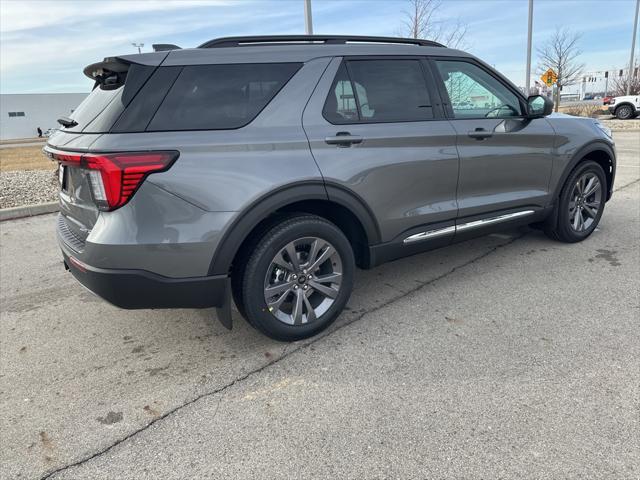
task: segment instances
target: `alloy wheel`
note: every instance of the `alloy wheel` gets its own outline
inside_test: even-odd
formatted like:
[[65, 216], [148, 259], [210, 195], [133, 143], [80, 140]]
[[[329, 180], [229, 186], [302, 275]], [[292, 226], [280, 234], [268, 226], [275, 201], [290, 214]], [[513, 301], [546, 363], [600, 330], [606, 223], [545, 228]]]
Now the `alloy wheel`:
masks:
[[569, 221], [572, 229], [577, 232], [584, 232], [590, 229], [598, 217], [599, 212], [602, 207], [602, 188], [601, 183], [597, 175], [591, 172], [587, 172], [577, 178], [571, 193], [568, 207], [569, 213]]
[[303, 237], [288, 243], [280, 249], [272, 260], [267, 270], [264, 283], [264, 298], [269, 312], [282, 322], [291, 325], [302, 325], [314, 322], [332, 306], [339, 294], [342, 281], [342, 260], [338, 252], [330, 242], [318, 237]]
[[631, 117], [633, 113], [633, 111], [630, 106], [626, 105], [622, 105], [624, 106], [619, 107], [617, 113], [617, 117], [620, 119], [627, 119]]

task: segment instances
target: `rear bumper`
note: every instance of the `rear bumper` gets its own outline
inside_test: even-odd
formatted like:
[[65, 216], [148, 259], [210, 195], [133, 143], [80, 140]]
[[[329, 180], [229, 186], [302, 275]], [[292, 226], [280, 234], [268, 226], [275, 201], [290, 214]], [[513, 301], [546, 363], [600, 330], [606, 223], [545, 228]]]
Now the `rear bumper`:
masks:
[[189, 278], [170, 278], [140, 270], [129, 270], [103, 269], [90, 266], [63, 252], [65, 266], [82, 285], [111, 304], [126, 309], [163, 308], [199, 308], [220, 307], [224, 306], [229, 294], [229, 278], [225, 275]]

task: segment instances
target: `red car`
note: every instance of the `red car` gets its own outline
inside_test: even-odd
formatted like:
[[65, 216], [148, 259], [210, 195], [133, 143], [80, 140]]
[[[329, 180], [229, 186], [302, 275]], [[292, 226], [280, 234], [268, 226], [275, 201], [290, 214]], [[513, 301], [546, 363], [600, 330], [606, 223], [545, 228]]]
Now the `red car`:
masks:
[[605, 96], [603, 99], [603, 105], [608, 105], [610, 104], [612, 99], [616, 97], [612, 96]]

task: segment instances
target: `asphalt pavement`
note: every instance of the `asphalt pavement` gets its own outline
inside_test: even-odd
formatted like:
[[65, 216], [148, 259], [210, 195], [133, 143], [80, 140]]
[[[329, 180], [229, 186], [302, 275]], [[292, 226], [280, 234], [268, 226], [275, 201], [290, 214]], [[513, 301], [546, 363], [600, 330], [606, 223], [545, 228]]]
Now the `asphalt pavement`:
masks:
[[54, 234], [55, 214], [0, 223], [0, 477], [73, 479], [166, 478], [639, 478], [640, 463], [640, 132], [615, 133], [619, 165], [614, 197], [607, 205], [599, 229], [585, 242], [569, 245], [548, 240], [541, 232], [526, 228], [508, 231], [398, 261], [357, 274], [355, 290], [346, 311], [328, 332], [307, 341], [287, 344], [271, 341], [253, 330], [236, 314], [233, 332], [220, 326], [212, 310], [122, 311], [90, 295], [63, 269]]

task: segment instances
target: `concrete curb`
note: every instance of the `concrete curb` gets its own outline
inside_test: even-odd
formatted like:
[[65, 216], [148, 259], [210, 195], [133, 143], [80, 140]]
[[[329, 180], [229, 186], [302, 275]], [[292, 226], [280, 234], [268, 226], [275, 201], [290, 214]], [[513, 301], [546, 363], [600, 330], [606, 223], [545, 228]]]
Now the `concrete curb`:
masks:
[[56, 212], [59, 210], [59, 206], [58, 202], [48, 202], [50, 203], [45, 203], [2, 209], [0, 209], [0, 221], [4, 221], [33, 216]]

